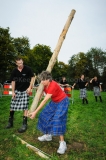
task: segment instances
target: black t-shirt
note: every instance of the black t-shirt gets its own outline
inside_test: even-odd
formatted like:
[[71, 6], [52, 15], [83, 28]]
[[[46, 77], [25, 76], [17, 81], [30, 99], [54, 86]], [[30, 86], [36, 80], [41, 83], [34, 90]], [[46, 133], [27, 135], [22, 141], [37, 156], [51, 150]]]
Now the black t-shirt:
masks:
[[35, 76], [34, 75], [30, 67], [25, 65], [24, 66], [21, 72], [16, 68], [13, 70], [10, 78], [11, 81], [15, 81], [15, 90], [22, 91], [24, 91], [29, 87], [30, 83], [31, 77]]
[[92, 81], [93, 87], [99, 87], [100, 83], [101, 82], [97, 80], [97, 81], [94, 80]]
[[63, 84], [65, 88], [66, 87], [68, 86], [66, 85], [65, 87], [65, 83], [66, 84], [68, 84], [67, 80], [64, 81], [62, 80], [61, 79], [60, 84]]
[[76, 83], [77, 84], [78, 84], [80, 89], [86, 88], [85, 84], [88, 82], [85, 80], [78, 79]]

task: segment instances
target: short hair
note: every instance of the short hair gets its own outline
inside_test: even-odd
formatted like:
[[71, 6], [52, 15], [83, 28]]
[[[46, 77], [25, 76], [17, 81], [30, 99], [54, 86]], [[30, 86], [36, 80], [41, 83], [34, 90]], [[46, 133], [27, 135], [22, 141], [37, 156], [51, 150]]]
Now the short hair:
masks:
[[47, 80], [52, 81], [52, 74], [48, 71], [41, 71], [43, 72], [39, 75], [39, 79], [42, 81], [43, 80]]
[[18, 61], [23, 60], [22, 57], [17, 57], [16, 56], [15, 61]]
[[83, 72], [81, 75], [80, 73], [80, 77], [85, 75], [83, 74]]

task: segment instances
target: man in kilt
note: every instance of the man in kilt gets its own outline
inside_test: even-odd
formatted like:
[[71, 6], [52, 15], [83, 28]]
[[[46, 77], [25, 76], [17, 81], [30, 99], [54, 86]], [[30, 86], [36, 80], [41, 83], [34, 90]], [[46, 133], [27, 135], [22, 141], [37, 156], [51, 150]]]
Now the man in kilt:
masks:
[[[44, 108], [40, 114], [37, 127], [44, 135], [39, 137], [38, 138], [39, 141], [50, 141], [52, 140], [52, 136], [59, 136], [60, 138], [59, 149], [58, 147], [57, 153], [62, 154], [64, 154], [67, 149], [66, 143], [64, 140], [64, 135], [66, 130], [67, 112], [68, 112], [69, 100], [67, 96], [63, 90], [61, 88], [58, 83], [53, 80], [52, 79], [51, 73], [47, 71], [43, 71], [40, 75], [40, 80], [44, 87], [44, 91], [46, 94], [45, 98], [43, 99], [35, 111], [31, 113], [29, 113], [29, 117], [32, 119], [35, 117], [39, 110], [41, 110], [44, 105], [46, 104], [45, 108]], [[47, 105], [46, 102], [50, 99], [51, 99]]]
[[84, 78], [84, 74], [82, 74], [79, 80], [78, 78], [77, 80], [72, 87], [73, 89], [77, 83], [79, 85], [80, 93], [80, 98], [82, 99], [82, 103], [83, 105], [85, 101], [87, 105], [88, 103], [87, 96], [87, 92], [86, 88], [88, 84], [88, 83]]
[[102, 99], [100, 93], [102, 90], [100, 82], [96, 76], [90, 80], [90, 83], [94, 84], [93, 85], [93, 90], [96, 102], [97, 102], [97, 97], [99, 97], [101, 103], [102, 101]]
[[34, 75], [30, 67], [23, 64], [23, 62], [22, 58], [18, 57], [16, 59], [16, 63], [17, 67], [13, 70], [10, 78], [12, 87], [12, 96], [10, 108], [10, 114], [8, 122], [8, 126], [7, 124], [6, 129], [8, 129], [12, 127], [13, 127], [14, 112], [17, 111], [23, 111], [23, 122], [22, 127], [18, 129], [18, 132], [21, 133], [25, 132], [27, 129], [27, 116], [29, 101], [29, 93], [30, 93], [32, 88], [33, 80]]

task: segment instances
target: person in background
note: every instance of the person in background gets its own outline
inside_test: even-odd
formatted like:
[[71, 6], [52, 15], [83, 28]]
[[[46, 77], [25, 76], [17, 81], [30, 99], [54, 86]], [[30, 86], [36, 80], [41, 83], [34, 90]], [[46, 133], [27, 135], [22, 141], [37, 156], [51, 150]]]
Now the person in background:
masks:
[[76, 83], [73, 84], [72, 88], [74, 88], [76, 84], [78, 84], [80, 91], [80, 98], [82, 99], [82, 103], [83, 105], [86, 101], [86, 104], [88, 104], [87, 96], [87, 92], [86, 88], [88, 84], [89, 83], [85, 80], [84, 75], [85, 74], [81, 74], [80, 78], [78, 79]]
[[[50, 72], [46, 71], [43, 71], [40, 75], [40, 80], [44, 87], [44, 91], [46, 94], [44, 98], [38, 106], [36, 110], [33, 112], [28, 114], [28, 115], [31, 119], [35, 119], [34, 118], [37, 114], [44, 106], [46, 104], [45, 108], [41, 111], [38, 121], [38, 123], [37, 128], [45, 135], [38, 137], [39, 142], [40, 141], [50, 141], [52, 140], [52, 136], [59, 136], [60, 138], [59, 147], [57, 151], [57, 153], [62, 154], [64, 154], [67, 149], [66, 143], [64, 139], [64, 135], [66, 131], [67, 111], [68, 113], [69, 100], [67, 96], [63, 90], [62, 92], [62, 90], [58, 83], [53, 80], [52, 81], [52, 76]], [[42, 92], [41, 95], [43, 94]], [[49, 102], [47, 101], [50, 100]]]
[[15, 62], [17, 67], [12, 71], [10, 81], [11, 79], [12, 89], [12, 96], [10, 108], [10, 113], [9, 117], [8, 124], [6, 127], [6, 129], [8, 129], [12, 127], [13, 127], [14, 112], [17, 111], [21, 111], [22, 109], [23, 113], [23, 123], [22, 127], [18, 129], [18, 132], [21, 133], [25, 132], [27, 129], [27, 116], [29, 100], [29, 94], [31, 91], [33, 83], [34, 75], [34, 74], [29, 66], [24, 65], [23, 63], [23, 59], [19, 57], [17, 57]]
[[65, 77], [62, 77], [61, 81], [60, 82], [60, 86], [64, 88], [68, 86], [69, 86], [69, 85]]
[[93, 85], [93, 90], [96, 102], [97, 102], [97, 97], [99, 97], [101, 103], [102, 101], [102, 99], [100, 93], [102, 90], [102, 88], [100, 82], [96, 76], [90, 80], [90, 83], [94, 84]]

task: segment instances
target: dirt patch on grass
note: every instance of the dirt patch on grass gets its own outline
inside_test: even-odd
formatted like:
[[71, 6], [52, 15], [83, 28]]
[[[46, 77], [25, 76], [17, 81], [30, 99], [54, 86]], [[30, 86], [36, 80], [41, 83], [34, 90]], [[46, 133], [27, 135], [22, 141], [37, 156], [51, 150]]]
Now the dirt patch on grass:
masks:
[[78, 142], [74, 142], [68, 145], [68, 147], [69, 151], [70, 149], [74, 150], [78, 150], [76, 151], [80, 150], [79, 151], [85, 150], [85, 146], [84, 143]]
[[[54, 155], [52, 154], [57, 153], [57, 150], [59, 146], [59, 137], [53, 137], [53, 140], [49, 142], [42, 142], [38, 141], [38, 138], [39, 134], [38, 136], [34, 136], [34, 135], [28, 137], [27, 135], [24, 135], [23, 139], [22, 137], [21, 137], [23, 140], [32, 145], [38, 148], [44, 152], [45, 152], [50, 155]], [[74, 142], [76, 141], [70, 142], [69, 141], [65, 143], [67, 143], [67, 150], [66, 154], [67, 154], [72, 150], [77, 151], [81, 152], [79, 151], [83, 151], [85, 150], [85, 146], [86, 146], [84, 143], [80, 142]]]

